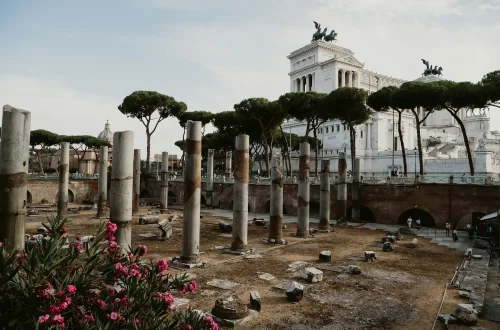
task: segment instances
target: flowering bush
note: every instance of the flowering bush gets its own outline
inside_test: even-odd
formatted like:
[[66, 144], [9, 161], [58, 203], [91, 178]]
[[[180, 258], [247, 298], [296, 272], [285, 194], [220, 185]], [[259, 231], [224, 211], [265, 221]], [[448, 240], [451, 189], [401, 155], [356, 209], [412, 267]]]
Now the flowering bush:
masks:
[[203, 330], [214, 330], [218, 329], [212, 319], [189, 309], [181, 312], [175, 312], [171, 309], [174, 299], [174, 295], [195, 292], [196, 282], [188, 282], [186, 274], [174, 277], [164, 274], [168, 264], [163, 260], [145, 262], [142, 258], [148, 250], [143, 244], [130, 252], [125, 252], [116, 244], [114, 236], [117, 226], [109, 221], [99, 229], [93, 241], [88, 242], [83, 253], [81, 239], [77, 238], [66, 246], [67, 234], [64, 226], [67, 219], [50, 219], [44, 225], [49, 234], [46, 238], [40, 239], [34, 247], [22, 253], [8, 253], [0, 242], [0, 323], [7, 329], [159, 329], [178, 330], [182, 329]]

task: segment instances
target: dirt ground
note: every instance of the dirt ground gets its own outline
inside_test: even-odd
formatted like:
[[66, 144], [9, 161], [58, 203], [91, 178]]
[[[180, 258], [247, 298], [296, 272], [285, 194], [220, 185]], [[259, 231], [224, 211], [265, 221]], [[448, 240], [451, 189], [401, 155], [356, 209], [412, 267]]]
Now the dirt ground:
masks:
[[[450, 281], [456, 268], [461, 262], [462, 255], [454, 250], [428, 243], [428, 240], [420, 238], [417, 248], [410, 248], [405, 246], [413, 237], [406, 237], [394, 245], [394, 252], [381, 252], [383, 232], [357, 228], [336, 228], [335, 232], [318, 234], [313, 237], [300, 239], [292, 236], [296, 229], [295, 225], [289, 225], [283, 232], [288, 244], [280, 246], [263, 244], [262, 239], [267, 237], [267, 228], [249, 225], [248, 232], [249, 247], [264, 257], [260, 259], [248, 259], [216, 250], [215, 246], [230, 245], [231, 237], [225, 237], [219, 232], [218, 223], [221, 219], [207, 216], [201, 219], [201, 242], [202, 260], [208, 263], [208, 267], [188, 270], [198, 281], [197, 293], [182, 296], [188, 299], [193, 308], [209, 312], [217, 299], [228, 294], [236, 295], [248, 303], [250, 290], [258, 291], [262, 299], [262, 309], [257, 318], [239, 326], [238, 329], [403, 329], [413, 330], [431, 329], [441, 302], [446, 283]], [[156, 225], [138, 225], [138, 218], [134, 216], [132, 234], [132, 245], [147, 244], [149, 258], [170, 258], [180, 255], [182, 244], [182, 218], [174, 222], [173, 238], [167, 241], [158, 241], [137, 236], [141, 233], [157, 232]], [[76, 235], [92, 235], [102, 220], [93, 219], [94, 211], [81, 211], [80, 215], [70, 215], [71, 222], [67, 224], [68, 233]], [[287, 271], [288, 265], [296, 261], [305, 261], [312, 267], [323, 268], [323, 282], [311, 284]], [[307, 285], [304, 297], [299, 303], [287, 303], [286, 294], [272, 286], [291, 280]], [[447, 290], [441, 313], [450, 313], [460, 300], [455, 290]], [[206, 285], [212, 279], [230, 280], [240, 285], [228, 291]], [[28, 218], [25, 232], [33, 234], [44, 218]], [[318, 263], [319, 251], [328, 250], [332, 252], [332, 263]], [[364, 250], [374, 250], [378, 256], [375, 262], [363, 262]], [[476, 326], [488, 329], [500, 329], [500, 324], [489, 322], [481, 319]], [[363, 271], [361, 275], [349, 275], [346, 271], [348, 265], [359, 265]], [[259, 278], [260, 273], [268, 273], [274, 276], [275, 280], [267, 281]], [[161, 220], [171, 215], [182, 215], [181, 211], [172, 210], [170, 214], [160, 215]], [[471, 327], [451, 325], [448, 329], [470, 329]], [[434, 329], [446, 329], [439, 320]], [[180, 274], [185, 271], [170, 268], [170, 272]], [[148, 212], [145, 207], [141, 212]]]

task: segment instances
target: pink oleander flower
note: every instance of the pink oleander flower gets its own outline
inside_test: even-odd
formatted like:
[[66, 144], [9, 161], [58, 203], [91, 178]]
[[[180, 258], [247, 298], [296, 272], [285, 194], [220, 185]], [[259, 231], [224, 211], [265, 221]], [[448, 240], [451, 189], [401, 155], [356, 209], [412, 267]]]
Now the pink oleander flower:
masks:
[[63, 317], [59, 314], [57, 314], [52, 317], [52, 322], [53, 324], [57, 324], [60, 328], [64, 327], [64, 317]]
[[68, 285], [66, 289], [67, 292], [71, 294], [74, 294], [76, 291], [76, 287], [73, 285]]
[[205, 316], [203, 320], [204, 320], [205, 323], [207, 323], [205, 329], [208, 330], [218, 330], [218, 326], [211, 317], [207, 316]]
[[63, 227], [59, 232], [62, 236], [64, 234], [67, 233], [67, 229]]
[[113, 313], [107, 314], [107, 315], [109, 319], [114, 320], [114, 321], [118, 319], [119, 314], [115, 312], [111, 312]]
[[97, 298], [96, 303], [101, 310], [104, 309], [106, 304], [105, 304], [103, 300], [99, 299], [98, 300]]
[[120, 278], [118, 277], [127, 276], [128, 274], [128, 272], [126, 268], [121, 265], [121, 263], [117, 263], [114, 265], [115, 273], [115, 277]]
[[156, 266], [157, 272], [161, 273], [162, 272], [169, 267], [164, 259], [161, 259], [156, 262]]
[[139, 256], [142, 257], [147, 253], [147, 247], [144, 245], [139, 245]]
[[48, 314], [44, 315], [43, 315], [39, 317], [38, 322], [39, 324], [43, 324], [47, 322], [47, 321], [50, 317], [50, 315]]
[[189, 325], [182, 323], [184, 324], [181, 324], [174, 329], [176, 330], [192, 330], [192, 327]]
[[3, 244], [4, 243], [0, 242], [0, 248], [2, 248]]

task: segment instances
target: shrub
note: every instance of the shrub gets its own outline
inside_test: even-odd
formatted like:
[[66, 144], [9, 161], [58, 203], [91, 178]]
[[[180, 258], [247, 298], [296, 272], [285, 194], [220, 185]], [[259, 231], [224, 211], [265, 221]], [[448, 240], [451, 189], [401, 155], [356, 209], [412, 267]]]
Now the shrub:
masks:
[[115, 243], [114, 235], [117, 226], [110, 222], [103, 223], [91, 242], [82, 250], [82, 242], [80, 238], [68, 243], [67, 233], [64, 227], [67, 219], [50, 218], [44, 226], [48, 231], [48, 237], [38, 239], [38, 244], [22, 253], [10, 253], [0, 244], [0, 323], [7, 329], [166, 329], [170, 330], [185, 329], [202, 330], [206, 329], [215, 330], [217, 326], [212, 319], [190, 309], [180, 312], [175, 312], [171, 309], [175, 295], [191, 293], [196, 289], [196, 281], [188, 282], [186, 274], [179, 276], [171, 276], [164, 273], [167, 268], [166, 260], [142, 260], [147, 250], [146, 246], [140, 246], [130, 252], [125, 252]]

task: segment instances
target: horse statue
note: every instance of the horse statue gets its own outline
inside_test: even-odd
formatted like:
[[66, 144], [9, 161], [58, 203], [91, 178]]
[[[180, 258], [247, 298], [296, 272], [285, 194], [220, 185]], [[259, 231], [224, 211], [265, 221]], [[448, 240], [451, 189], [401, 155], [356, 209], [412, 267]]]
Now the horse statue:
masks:
[[438, 75], [442, 75], [442, 71], [443, 71], [442, 67], [440, 67], [436, 69], [437, 66], [436, 66], [433, 71], [433, 74]]
[[324, 41], [329, 42], [336, 41], [336, 38], [337, 34], [333, 29], [330, 33], [324, 36]]
[[428, 64], [430, 63], [424, 59], [421, 59], [423, 63], [424, 64], [426, 65], [426, 69], [424, 71], [422, 75], [424, 76], [433, 75], [442, 75], [442, 71], [443, 71], [442, 67], [437, 67], [437, 65], [433, 67], [433, 66]]
[[321, 36], [321, 24], [316, 22], [317, 21], [313, 21], [315, 25], [315, 27], [317, 31], [313, 34], [311, 43], [312, 42], [321, 39], [320, 34]]
[[320, 40], [324, 38], [326, 34], [327, 30], [327, 28], [326, 28], [320, 33], [318, 41], [319, 40]]

